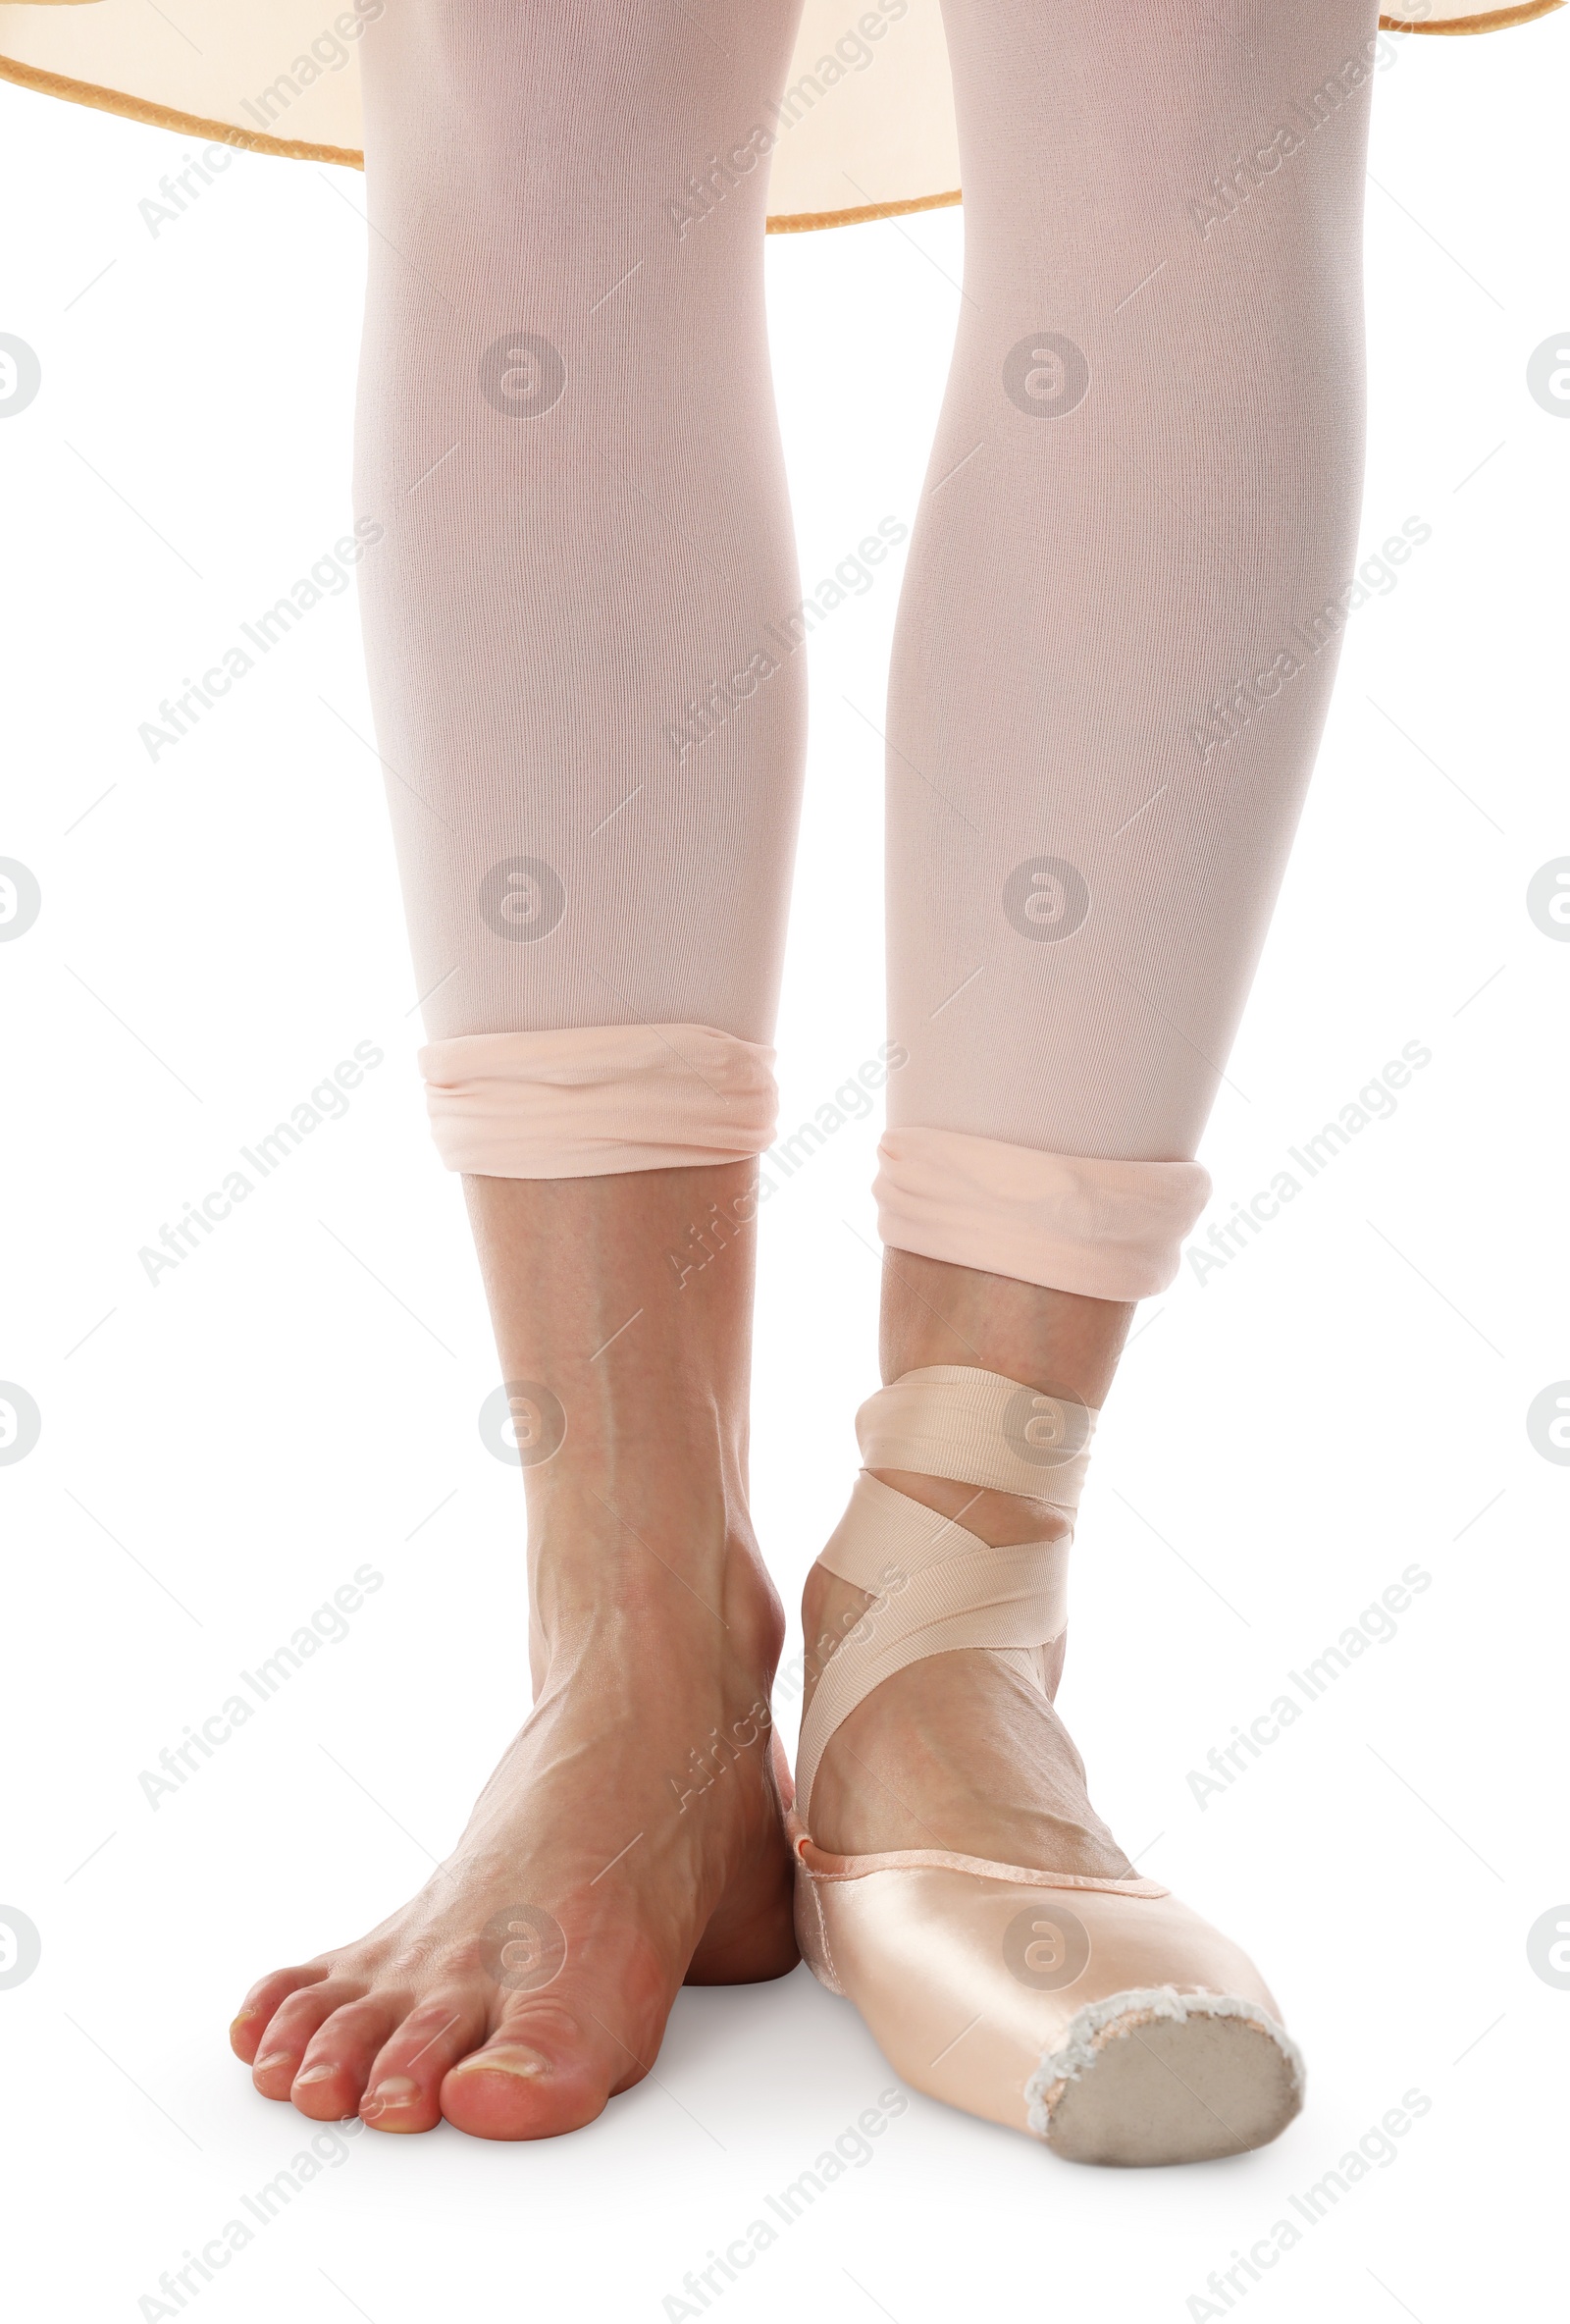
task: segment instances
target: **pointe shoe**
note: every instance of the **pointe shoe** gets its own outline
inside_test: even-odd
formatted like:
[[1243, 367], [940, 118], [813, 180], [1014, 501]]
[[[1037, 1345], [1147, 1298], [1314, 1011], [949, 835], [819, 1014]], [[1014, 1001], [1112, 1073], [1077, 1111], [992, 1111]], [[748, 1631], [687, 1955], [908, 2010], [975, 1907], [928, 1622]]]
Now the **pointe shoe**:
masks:
[[1269, 1991], [1247, 1956], [1155, 1881], [1045, 1873], [935, 1849], [838, 1857], [815, 1846], [810, 1831], [812, 1780], [833, 1731], [883, 1679], [926, 1656], [962, 1648], [989, 1648], [1043, 1691], [1036, 1651], [1064, 1632], [1069, 1540], [996, 1549], [865, 1472], [874, 1468], [940, 1476], [1076, 1508], [1096, 1415], [1069, 1398], [1047, 1397], [987, 1370], [945, 1366], [914, 1371], [865, 1401], [856, 1418], [864, 1464], [845, 1516], [817, 1562], [875, 1599], [826, 1665], [802, 1727], [795, 1803], [786, 1820], [797, 1863], [797, 1940], [818, 1981], [853, 2001], [904, 2082], [962, 2109], [1030, 2134], [1068, 2159], [1120, 2166], [1199, 2161], [1251, 2150], [1277, 2137], [1302, 2106], [1303, 2063]]

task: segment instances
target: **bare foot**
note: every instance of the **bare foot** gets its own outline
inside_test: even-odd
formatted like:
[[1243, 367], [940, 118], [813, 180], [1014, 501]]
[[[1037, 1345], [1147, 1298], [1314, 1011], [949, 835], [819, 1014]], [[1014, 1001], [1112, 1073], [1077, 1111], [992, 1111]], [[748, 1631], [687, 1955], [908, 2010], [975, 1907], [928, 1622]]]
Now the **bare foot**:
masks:
[[444, 2118], [480, 2137], [526, 2139], [580, 2128], [651, 2068], [679, 1984], [773, 1979], [794, 1966], [790, 1875], [771, 1765], [767, 1698], [779, 1628], [767, 1583], [745, 1547], [732, 1551], [719, 1607], [673, 1607], [668, 1582], [627, 1573], [625, 1552], [602, 1540], [594, 1545], [603, 1574], [620, 1564], [623, 1585], [555, 1643], [535, 1709], [483, 1793], [457, 1849], [415, 1899], [364, 1938], [260, 1980], [230, 2031], [259, 2091], [324, 2121], [356, 2112], [381, 2131], [428, 2131]]
[[321, 2120], [358, 2112], [381, 2131], [427, 2131], [444, 2118], [478, 2137], [529, 2139], [579, 2128], [651, 2069], [679, 1984], [771, 1979], [795, 1965], [791, 1864], [781, 1822], [767, 1706], [784, 1621], [746, 1515], [747, 1387], [752, 1272], [751, 1239], [727, 1244], [705, 1270], [671, 1262], [710, 1214], [743, 1215], [755, 1174], [750, 1163], [546, 1182], [471, 1179], [466, 1185], [522, 1457], [530, 1519], [531, 1656], [536, 1707], [484, 1792], [454, 1855], [413, 1902], [360, 1941], [265, 1978], [250, 1992], [230, 2036], [260, 2091]]

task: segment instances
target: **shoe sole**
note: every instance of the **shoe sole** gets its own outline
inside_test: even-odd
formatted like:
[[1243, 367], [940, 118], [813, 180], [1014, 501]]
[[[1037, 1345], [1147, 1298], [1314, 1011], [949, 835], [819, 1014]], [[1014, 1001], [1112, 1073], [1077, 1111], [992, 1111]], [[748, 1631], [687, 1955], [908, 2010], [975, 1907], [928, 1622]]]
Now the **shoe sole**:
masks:
[[1121, 1995], [1082, 2013], [1062, 2051], [1045, 2060], [1030, 2084], [1031, 2127], [1064, 2159], [1102, 2166], [1145, 2167], [1227, 2158], [1254, 2150], [1276, 2139], [1301, 2108], [1302, 2072], [1295, 2048], [1273, 2023], [1221, 1996]]

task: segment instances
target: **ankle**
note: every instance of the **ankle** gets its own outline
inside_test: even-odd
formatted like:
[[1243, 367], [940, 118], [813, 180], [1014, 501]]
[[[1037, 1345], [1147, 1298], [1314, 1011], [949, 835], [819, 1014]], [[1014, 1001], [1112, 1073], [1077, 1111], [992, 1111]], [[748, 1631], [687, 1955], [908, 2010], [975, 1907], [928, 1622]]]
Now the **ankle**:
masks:
[[[945, 1478], [904, 1471], [870, 1470], [875, 1479], [997, 1548], [1073, 1538], [1073, 1520], [1067, 1511], [1049, 1502], [972, 1486]], [[877, 1604], [870, 1595], [814, 1562], [807, 1574], [802, 1601], [804, 1712], [828, 1663]], [[1049, 1693], [1054, 1692], [1062, 1662], [1061, 1641], [1047, 1653], [1051, 1659]]]
[[1066, 1510], [1047, 1500], [972, 1486], [957, 1480], [899, 1470], [869, 1470], [878, 1481], [961, 1526], [991, 1546], [1006, 1547], [1038, 1542], [1058, 1542], [1073, 1536], [1073, 1519]]
[[705, 1674], [731, 1664], [769, 1683], [783, 1649], [785, 1617], [747, 1513], [722, 1494], [689, 1499], [679, 1510], [633, 1502], [631, 1507], [613, 1508], [606, 1494], [565, 1482], [549, 1496], [530, 1496], [529, 1563], [532, 1631], [548, 1664], [593, 1652], [650, 1672], [679, 1670], [697, 1684]]
[[1092, 1408], [1099, 1408], [1110, 1387], [1134, 1312], [1133, 1304], [1083, 1296], [891, 1248], [885, 1252], [880, 1332], [880, 1359], [885, 1384], [912, 1370], [940, 1365], [963, 1365], [991, 1370], [1045, 1393], [1067, 1394]]

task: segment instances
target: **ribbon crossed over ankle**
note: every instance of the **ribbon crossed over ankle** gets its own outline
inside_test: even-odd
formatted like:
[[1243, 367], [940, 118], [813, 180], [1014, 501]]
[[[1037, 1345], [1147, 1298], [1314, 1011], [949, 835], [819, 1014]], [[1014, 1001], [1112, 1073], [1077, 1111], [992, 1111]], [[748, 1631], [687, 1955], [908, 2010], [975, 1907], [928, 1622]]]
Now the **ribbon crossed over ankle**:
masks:
[[1040, 1685], [1032, 1651], [1060, 1637], [1067, 1621], [1067, 1572], [1071, 1538], [997, 1548], [867, 1473], [871, 1468], [936, 1476], [1045, 1501], [1072, 1517], [1078, 1506], [1097, 1414], [1071, 1397], [1038, 1392], [998, 1374], [972, 1367], [941, 1366], [912, 1371], [863, 1403], [855, 1422], [864, 1462], [844, 1517], [816, 1563], [871, 1595], [874, 1603], [832, 1652], [802, 1725], [797, 1771], [797, 1813], [808, 1823], [812, 1786], [825, 1748], [836, 1729], [883, 1679], [928, 1656], [963, 1648], [986, 1648], [1005, 1654], [1032, 1684]]

